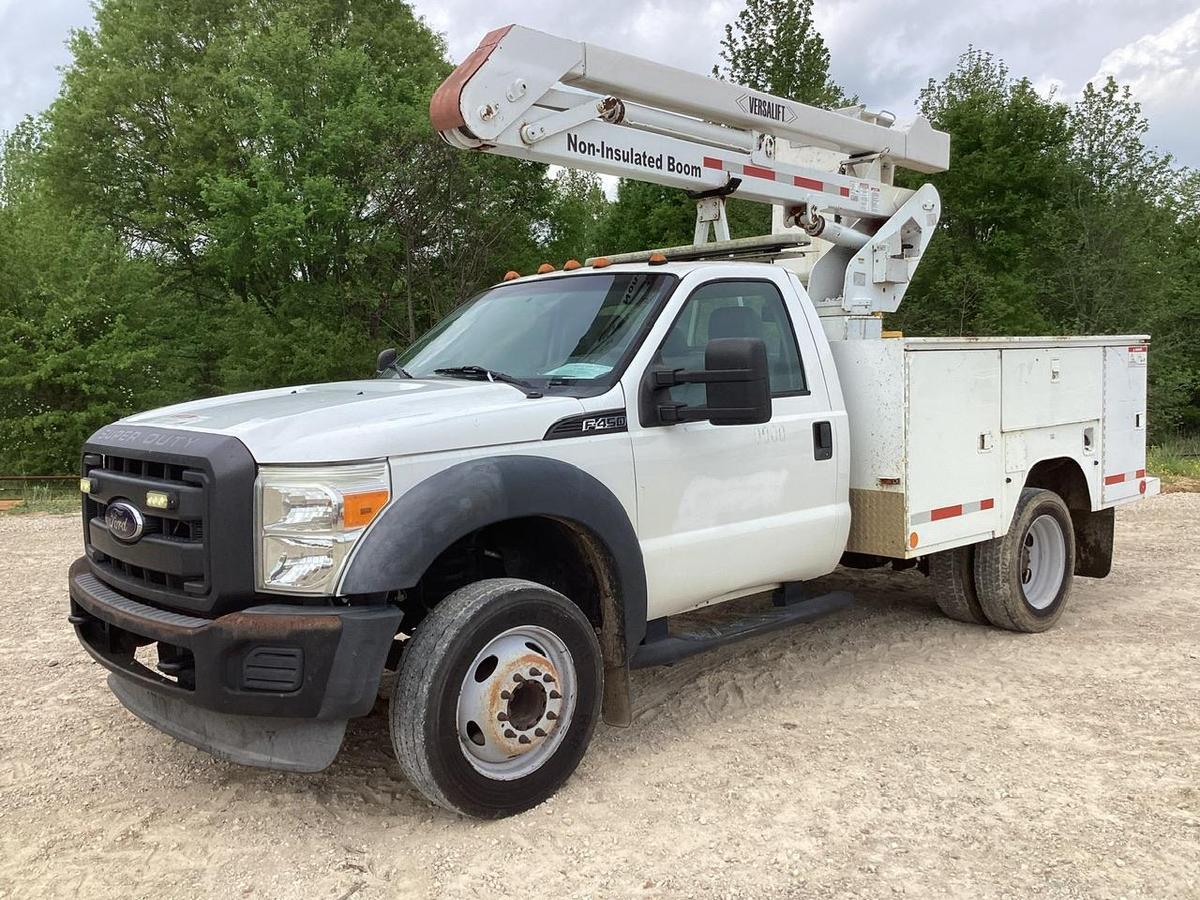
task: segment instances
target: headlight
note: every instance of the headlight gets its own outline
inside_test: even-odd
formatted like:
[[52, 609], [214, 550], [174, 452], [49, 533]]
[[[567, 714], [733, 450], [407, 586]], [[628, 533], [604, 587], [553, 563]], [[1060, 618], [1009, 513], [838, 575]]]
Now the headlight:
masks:
[[257, 483], [257, 504], [259, 535], [258, 576], [260, 590], [325, 595], [333, 594], [345, 562], [356, 540], [390, 499], [390, 477], [386, 461], [368, 463], [314, 467], [260, 467]]

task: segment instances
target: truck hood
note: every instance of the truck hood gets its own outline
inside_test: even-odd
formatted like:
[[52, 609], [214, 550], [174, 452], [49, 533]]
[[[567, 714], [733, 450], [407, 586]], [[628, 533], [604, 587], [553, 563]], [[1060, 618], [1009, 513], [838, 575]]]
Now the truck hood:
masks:
[[217, 397], [170, 406], [128, 417], [122, 422], [228, 435], [238, 438], [260, 463], [304, 463], [348, 461], [541, 440], [554, 421], [583, 412], [583, 405], [576, 398], [553, 396], [531, 399], [509, 384], [450, 379], [380, 379], [290, 387]]

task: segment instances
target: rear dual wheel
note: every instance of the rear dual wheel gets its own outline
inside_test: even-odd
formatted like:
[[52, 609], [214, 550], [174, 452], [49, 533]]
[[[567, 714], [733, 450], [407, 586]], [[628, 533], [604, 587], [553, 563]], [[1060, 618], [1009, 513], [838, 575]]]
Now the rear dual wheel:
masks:
[[1048, 490], [1023, 488], [1009, 531], [1001, 537], [975, 545], [932, 555], [929, 566], [940, 608], [951, 618], [1023, 632], [1042, 632], [1052, 627], [1060, 618], [1072, 588], [1075, 563], [1074, 529], [1068, 508], [1058, 495]]
[[403, 654], [390, 704], [389, 719], [395, 753], [406, 776], [429, 800], [458, 813], [484, 818], [497, 818], [525, 810], [547, 799], [572, 774], [586, 749], [600, 711], [602, 677], [601, 653], [594, 629], [580, 609], [559, 593], [532, 582], [505, 578], [478, 582], [459, 589], [441, 602], [418, 627]]
[[929, 572], [938, 606], [947, 617], [971, 624], [990, 624], [984, 614], [978, 598], [974, 577], [975, 569], [974, 564], [975, 548], [972, 544], [962, 547], [933, 554], [929, 561]]

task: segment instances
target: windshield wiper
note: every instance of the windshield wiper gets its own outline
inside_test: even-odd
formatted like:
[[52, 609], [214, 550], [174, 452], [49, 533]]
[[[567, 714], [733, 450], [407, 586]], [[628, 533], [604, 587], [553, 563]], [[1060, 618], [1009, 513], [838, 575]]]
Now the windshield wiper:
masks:
[[475, 365], [438, 368], [433, 373], [447, 376], [503, 383], [512, 385], [520, 390], [529, 398], [539, 398], [543, 396], [542, 392], [531, 384], [513, 376], [500, 372]]

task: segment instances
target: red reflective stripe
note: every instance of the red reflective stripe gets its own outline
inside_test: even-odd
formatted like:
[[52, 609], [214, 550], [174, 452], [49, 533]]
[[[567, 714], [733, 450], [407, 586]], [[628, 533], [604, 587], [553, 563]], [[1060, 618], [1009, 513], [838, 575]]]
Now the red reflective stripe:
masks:
[[822, 182], [812, 179], [799, 176], [794, 176], [794, 186], [810, 189], [823, 192], [824, 186]]
[[1146, 474], [1146, 469], [1138, 469], [1135, 474], [1135, 478], [1144, 478]]
[[958, 505], [950, 506], [932, 510], [930, 516], [932, 521], [936, 521], [948, 518], [959, 516], [963, 514], [962, 505]]
[[776, 177], [774, 171], [769, 169], [750, 165], [743, 166], [743, 174], [755, 177], [773, 180]]
[[1128, 348], [1128, 352], [1134, 353], [1137, 352], [1148, 352], [1148, 347], [1144, 346], [1132, 346]]
[[723, 161], [717, 158], [704, 157], [703, 162], [704, 167], [709, 168], [717, 169], [719, 170], [723, 168]]
[[989, 499], [985, 499], [980, 502], [980, 510], [986, 510], [994, 508], [994, 497]]
[[850, 194], [850, 189], [846, 187], [840, 187], [839, 190], [840, 195], [847, 198]]
[[1125, 481], [1125, 473], [1120, 474], [1105, 476], [1104, 483], [1105, 485], [1109, 485], [1121, 483]]

